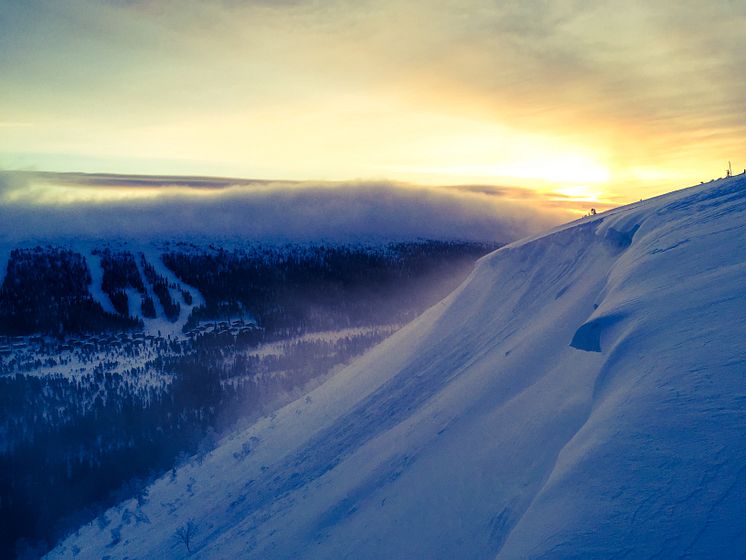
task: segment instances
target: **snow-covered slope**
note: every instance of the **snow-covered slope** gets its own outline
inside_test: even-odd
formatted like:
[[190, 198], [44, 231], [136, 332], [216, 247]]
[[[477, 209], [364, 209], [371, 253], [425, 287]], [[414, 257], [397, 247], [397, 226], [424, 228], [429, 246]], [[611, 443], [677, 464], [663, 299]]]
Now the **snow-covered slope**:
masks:
[[118, 506], [62, 543], [50, 556], [89, 558], [186, 558], [190, 552], [175, 532], [192, 520], [191, 558], [451, 559], [456, 558], [726, 558], [746, 555], [746, 175], [673, 193], [589, 218], [504, 248], [481, 260], [473, 274], [456, 292], [304, 398], [224, 441], [215, 451], [156, 482], [144, 497]]

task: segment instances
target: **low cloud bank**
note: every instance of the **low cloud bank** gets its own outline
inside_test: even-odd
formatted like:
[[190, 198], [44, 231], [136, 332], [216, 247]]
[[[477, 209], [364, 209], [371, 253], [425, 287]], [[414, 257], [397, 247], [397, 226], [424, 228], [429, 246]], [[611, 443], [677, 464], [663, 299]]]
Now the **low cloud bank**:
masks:
[[150, 240], [228, 238], [267, 241], [349, 241], [371, 239], [400, 240], [418, 238], [508, 242], [571, 219], [572, 215], [560, 209], [542, 208], [539, 195], [522, 201], [511, 195], [516, 189], [492, 190], [488, 194], [477, 189], [454, 187], [423, 187], [382, 182], [328, 183], [291, 183], [196, 177], [162, 177], [8, 172], [0, 174], [0, 240], [17, 243], [70, 238]]

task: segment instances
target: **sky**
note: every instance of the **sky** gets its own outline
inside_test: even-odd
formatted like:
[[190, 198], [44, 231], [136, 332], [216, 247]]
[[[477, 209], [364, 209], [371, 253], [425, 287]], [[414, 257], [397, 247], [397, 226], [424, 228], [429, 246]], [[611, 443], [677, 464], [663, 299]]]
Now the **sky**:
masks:
[[465, 189], [525, 189], [549, 202], [573, 199], [575, 213], [629, 202], [724, 175], [729, 159], [738, 173], [746, 167], [746, 3], [741, 0], [580, 1], [410, 0], [97, 0], [0, 0], [0, 169], [8, 170], [236, 177], [319, 182], [390, 182], [436, 186], [466, 185]]

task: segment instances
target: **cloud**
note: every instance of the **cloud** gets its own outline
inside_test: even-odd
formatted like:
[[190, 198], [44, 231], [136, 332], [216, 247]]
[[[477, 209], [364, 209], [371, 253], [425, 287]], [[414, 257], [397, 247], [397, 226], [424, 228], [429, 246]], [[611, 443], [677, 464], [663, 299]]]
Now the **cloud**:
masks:
[[541, 210], [531, 203], [536, 200], [517, 201], [512, 188], [487, 194], [454, 188], [430, 188], [382, 182], [336, 183], [292, 183], [236, 181], [225, 179], [92, 175], [53, 174], [1, 174], [0, 239], [13, 243], [30, 243], [72, 238], [93, 239], [169, 240], [230, 239], [296, 241], [388, 239], [397, 240], [420, 238], [508, 242], [567, 220], [572, 214], [557, 210]]
[[15, 173], [20, 177], [26, 177], [27, 181], [46, 184], [54, 186], [68, 186], [106, 188], [140, 188], [184, 187], [195, 189], [222, 189], [230, 187], [261, 184], [267, 185], [277, 181], [256, 180], [235, 178], [209, 177], [194, 177], [171, 175], [127, 175], [107, 173], [45, 172]]

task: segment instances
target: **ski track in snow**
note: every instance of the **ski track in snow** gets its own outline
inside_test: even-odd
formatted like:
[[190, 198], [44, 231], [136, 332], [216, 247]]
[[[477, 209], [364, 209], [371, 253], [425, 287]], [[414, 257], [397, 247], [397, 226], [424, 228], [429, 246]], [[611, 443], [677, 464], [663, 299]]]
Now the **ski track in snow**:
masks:
[[164, 334], [172, 330], [173, 326], [165, 316], [165, 312], [160, 300], [155, 293], [152, 285], [146, 276], [140, 258], [141, 252], [137, 251], [134, 254], [134, 258], [138, 272], [145, 288], [147, 294], [152, 300], [154, 304], [155, 314], [155, 318], [147, 318], [143, 316], [141, 312], [142, 306], [142, 297], [138, 293], [139, 304], [137, 316], [141, 318], [145, 326], [145, 331], [150, 334], [154, 334], [160, 330]]
[[[141, 314], [143, 297], [137, 289], [128, 287], [124, 290], [127, 296], [128, 306], [128, 312], [131, 317], [142, 317], [142, 312]], [[145, 283], [145, 280], [142, 281]]]
[[[48, 557], [215, 558], [281, 559], [542, 558], [588, 557], [701, 558], [737, 557], [746, 554], [746, 452], [743, 434], [746, 418], [746, 177], [741, 176], [683, 190], [577, 221], [511, 245], [481, 259], [475, 271], [453, 294], [301, 399], [223, 441], [214, 451], [152, 484], [145, 500], [124, 502], [61, 543]], [[174, 534], [190, 518], [197, 527], [190, 554]]]
[[[182, 282], [163, 262], [160, 254], [156, 249], [149, 246], [143, 246], [135, 255], [137, 265], [144, 283], [156, 306], [156, 319], [143, 318], [147, 331], [151, 333], [160, 332], [163, 337], [169, 336], [178, 337], [182, 335], [182, 330], [193, 308], [205, 304], [204, 298], [197, 289]], [[140, 254], [143, 254], [147, 262], [154, 267], [156, 272], [165, 278], [169, 285], [169, 292], [174, 301], [178, 302], [181, 308], [179, 316], [175, 322], [169, 321], [158, 298], [152, 291], [152, 287], [145, 276], [140, 261]], [[192, 297], [192, 305], [186, 304], [181, 293], [171, 288], [170, 284], [175, 284], [188, 291]]]
[[[101, 258], [91, 253], [93, 249], [89, 248], [79, 249], [85, 259], [91, 275], [92, 281], [89, 286], [89, 290], [94, 300], [100, 304], [105, 311], [113, 314], [117, 313], [109, 297], [102, 289], [103, 276], [104, 272], [101, 263]], [[130, 303], [130, 313], [132, 316], [132, 308]]]

